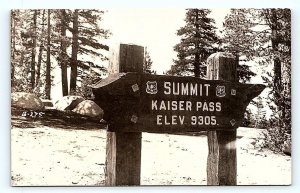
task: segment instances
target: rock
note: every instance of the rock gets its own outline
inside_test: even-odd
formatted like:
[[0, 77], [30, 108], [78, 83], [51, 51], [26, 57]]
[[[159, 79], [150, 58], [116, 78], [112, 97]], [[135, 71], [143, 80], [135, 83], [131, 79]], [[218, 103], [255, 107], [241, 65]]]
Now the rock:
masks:
[[75, 107], [72, 111], [79, 114], [88, 116], [93, 117], [99, 117], [101, 119], [103, 117], [103, 113], [104, 113], [102, 109], [93, 101], [89, 100], [84, 100]]
[[283, 152], [287, 155], [291, 155], [291, 140], [288, 140], [284, 142], [283, 148]]
[[41, 99], [42, 103], [43, 102], [45, 109], [50, 109], [54, 107], [54, 106], [51, 100], [47, 99]]
[[44, 105], [40, 98], [36, 96], [32, 93], [20, 92], [15, 92], [11, 94], [11, 106], [16, 107], [28, 109], [33, 110], [42, 110], [44, 109]]
[[73, 96], [69, 95], [71, 96], [65, 96], [60, 99], [59, 100], [55, 102], [55, 109], [63, 111], [66, 110], [73, 110], [80, 102], [84, 101], [84, 98], [80, 96]]
[[250, 144], [254, 146], [256, 145], [256, 141], [254, 139], [253, 142], [252, 140]]

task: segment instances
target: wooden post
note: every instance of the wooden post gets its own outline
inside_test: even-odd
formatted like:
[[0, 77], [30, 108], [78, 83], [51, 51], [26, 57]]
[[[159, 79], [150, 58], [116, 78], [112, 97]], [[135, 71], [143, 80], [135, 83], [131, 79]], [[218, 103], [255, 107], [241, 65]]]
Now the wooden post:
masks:
[[[106, 186], [121, 186], [136, 185], [140, 185], [141, 157], [141, 145], [142, 133], [138, 132], [113, 132], [107, 131], [106, 158], [106, 170], [105, 174]], [[121, 44], [116, 50], [113, 50], [112, 55], [109, 66], [109, 73], [130, 72], [143, 72], [144, 48], [140, 46], [134, 45]]]
[[[208, 147], [209, 149], [207, 163], [207, 185], [236, 185], [237, 166], [236, 157], [236, 130], [220, 130], [218, 131], [208, 131], [207, 138], [208, 136]], [[226, 53], [215, 53], [210, 56], [207, 60], [208, 64], [207, 69], [207, 80], [224, 80], [233, 82], [237, 82], [237, 62], [236, 58], [232, 54]]]

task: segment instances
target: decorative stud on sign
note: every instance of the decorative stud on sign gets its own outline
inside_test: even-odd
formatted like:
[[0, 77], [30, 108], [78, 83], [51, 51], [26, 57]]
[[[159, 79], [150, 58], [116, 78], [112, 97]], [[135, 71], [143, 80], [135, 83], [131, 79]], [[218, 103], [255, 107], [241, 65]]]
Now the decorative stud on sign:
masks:
[[132, 84], [132, 88], [133, 92], [135, 92], [139, 90], [139, 88], [138, 84], [134, 84], [133, 86]]
[[233, 127], [236, 123], [235, 119], [232, 119], [230, 122]]
[[236, 89], [231, 89], [231, 95], [234, 95], [235, 97], [236, 93]]
[[139, 118], [135, 115], [132, 115], [131, 120], [131, 122], [136, 123], [137, 123], [138, 119]]

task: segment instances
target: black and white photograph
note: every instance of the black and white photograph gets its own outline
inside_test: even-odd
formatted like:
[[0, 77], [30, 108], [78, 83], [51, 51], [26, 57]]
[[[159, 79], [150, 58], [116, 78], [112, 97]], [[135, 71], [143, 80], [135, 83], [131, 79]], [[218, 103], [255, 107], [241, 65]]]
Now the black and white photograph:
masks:
[[196, 8], [127, 8], [93, 9], [12, 9], [10, 14], [11, 102], [10, 159], [10, 186], [17, 186], [171, 186], [177, 185], [184, 186], [229, 186], [292, 185], [291, 65], [291, 14], [294, 10], [287, 8]]

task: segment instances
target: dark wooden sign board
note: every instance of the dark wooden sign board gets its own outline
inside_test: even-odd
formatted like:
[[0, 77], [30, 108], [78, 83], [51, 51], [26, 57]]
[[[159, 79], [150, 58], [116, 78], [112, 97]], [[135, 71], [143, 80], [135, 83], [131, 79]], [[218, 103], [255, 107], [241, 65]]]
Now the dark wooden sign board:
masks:
[[233, 55], [226, 53], [218, 53], [211, 55], [208, 59], [207, 73], [208, 81], [199, 78], [152, 75], [142, 73], [144, 50], [141, 46], [122, 44], [112, 54], [109, 70], [111, 76], [92, 86], [96, 101], [104, 110], [104, 118], [108, 123], [106, 151], [105, 185], [109, 186], [140, 185], [142, 132], [169, 133], [197, 131], [206, 130], [208, 139], [207, 180], [207, 185], [236, 185], [237, 166], [236, 161], [236, 130], [241, 123], [245, 109], [251, 100], [258, 95], [265, 87], [264, 85], [238, 84], [236, 74], [237, 60]]
[[112, 75], [92, 86], [95, 96], [95, 100], [103, 109], [105, 113], [104, 119], [109, 122], [111, 131], [142, 132], [152, 132], [161, 133], [182, 132], [208, 130], [236, 129], [241, 123], [243, 119], [243, 115], [249, 102], [264, 89], [264, 85], [258, 85], [235, 83], [219, 80], [207, 80], [191, 77], [183, 77], [156, 75], [133, 73], [117, 73]]

